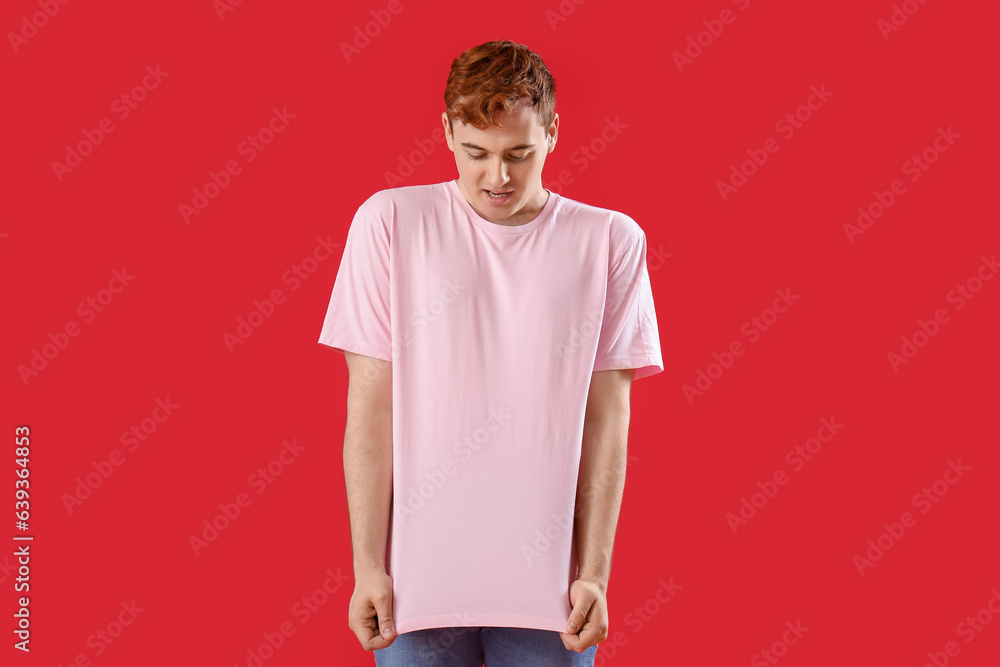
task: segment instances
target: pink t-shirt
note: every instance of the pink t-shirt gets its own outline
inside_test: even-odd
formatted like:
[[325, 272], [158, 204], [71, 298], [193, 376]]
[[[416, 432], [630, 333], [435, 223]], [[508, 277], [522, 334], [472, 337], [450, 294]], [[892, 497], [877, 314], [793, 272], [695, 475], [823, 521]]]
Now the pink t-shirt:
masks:
[[573, 525], [586, 402], [593, 371], [634, 368], [637, 379], [663, 371], [655, 312], [647, 269], [645, 233], [625, 214], [584, 204], [551, 192], [541, 213], [526, 225], [502, 226], [477, 215], [454, 181], [381, 190], [362, 203], [352, 221], [319, 342], [339, 351], [350, 351], [393, 362], [393, 503], [385, 563], [393, 582], [393, 616], [398, 634], [439, 626], [511, 626], [563, 632], [571, 609], [568, 590], [578, 571]]

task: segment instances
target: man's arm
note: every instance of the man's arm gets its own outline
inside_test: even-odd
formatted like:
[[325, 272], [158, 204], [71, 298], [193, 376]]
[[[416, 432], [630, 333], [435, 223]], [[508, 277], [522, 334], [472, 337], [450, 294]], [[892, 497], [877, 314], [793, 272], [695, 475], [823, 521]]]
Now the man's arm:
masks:
[[350, 603], [349, 624], [366, 650], [380, 649], [389, 645], [394, 635], [392, 619], [392, 583], [386, 572], [385, 556], [392, 494], [392, 362], [345, 351], [350, 376], [347, 403], [347, 416], [343, 457], [352, 541], [355, 581], [355, 590]]
[[613, 547], [624, 485], [627, 460], [627, 439], [630, 415], [630, 391], [635, 369], [624, 369], [593, 372], [586, 408], [576, 506], [574, 537], [577, 549], [579, 572], [570, 592], [573, 611], [567, 623], [567, 633], [561, 635], [566, 648], [579, 652], [607, 638], [608, 619], [606, 593], [610, 576]]

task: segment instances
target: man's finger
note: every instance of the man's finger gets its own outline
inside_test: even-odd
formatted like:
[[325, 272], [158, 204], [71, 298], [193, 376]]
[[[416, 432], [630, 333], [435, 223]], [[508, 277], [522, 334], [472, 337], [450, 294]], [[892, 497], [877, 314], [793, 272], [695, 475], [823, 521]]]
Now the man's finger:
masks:
[[569, 634], [578, 634], [581, 628], [584, 626], [587, 616], [594, 601], [589, 595], [584, 594], [579, 596], [567, 622], [566, 631]]
[[390, 589], [386, 597], [377, 596], [373, 601], [378, 620], [378, 629], [382, 638], [389, 643], [395, 636], [395, 629], [392, 617], [392, 594]]
[[363, 643], [365, 650], [374, 650], [383, 649], [391, 645], [393, 639], [387, 639], [379, 634], [376, 628], [373, 627], [370, 634], [371, 636], [367, 643]]
[[562, 633], [560, 635], [563, 639], [563, 643], [566, 649], [581, 652], [587, 648], [585, 635], [590, 633], [589, 631], [591, 624], [585, 622], [583, 629], [579, 634], [566, 634]]
[[562, 639], [564, 646], [567, 650], [576, 650], [579, 639], [578, 635], [565, 633], [560, 633], [560, 638]]
[[359, 642], [364, 650], [369, 651], [385, 648], [392, 643], [392, 639], [387, 639], [380, 635], [378, 626], [376, 620], [376, 614], [375, 607], [369, 603], [367, 609], [363, 616], [352, 618], [351, 627], [357, 637]]
[[591, 622], [587, 622], [579, 634], [579, 640], [576, 644], [577, 650], [582, 651], [597, 643], [603, 639], [602, 635], [606, 633], [606, 628], [602, 628], [600, 624]]

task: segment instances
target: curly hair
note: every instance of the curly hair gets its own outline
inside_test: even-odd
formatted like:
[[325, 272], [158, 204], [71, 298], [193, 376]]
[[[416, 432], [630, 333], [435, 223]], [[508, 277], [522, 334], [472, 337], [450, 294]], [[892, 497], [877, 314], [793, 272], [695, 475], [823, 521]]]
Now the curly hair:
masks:
[[540, 56], [521, 44], [506, 40], [498, 40], [485, 43], [467, 50], [453, 60], [447, 81], [444, 97], [449, 125], [456, 119], [482, 130], [497, 125], [498, 117], [513, 107], [521, 97], [530, 97], [532, 106], [537, 106], [542, 127], [548, 130], [553, 120], [555, 104], [555, 80]]

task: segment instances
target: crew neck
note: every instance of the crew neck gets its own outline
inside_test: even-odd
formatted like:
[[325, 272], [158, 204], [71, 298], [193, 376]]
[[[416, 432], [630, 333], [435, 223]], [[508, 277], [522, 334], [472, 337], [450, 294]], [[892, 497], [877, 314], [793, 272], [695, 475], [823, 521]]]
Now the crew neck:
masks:
[[457, 183], [458, 178], [448, 181], [449, 188], [468, 215], [472, 223], [481, 229], [491, 233], [505, 235], [517, 235], [530, 232], [542, 225], [551, 215], [556, 203], [557, 194], [543, 187], [549, 195], [545, 204], [537, 216], [529, 222], [519, 225], [504, 225], [491, 222], [480, 216], [467, 200]]

